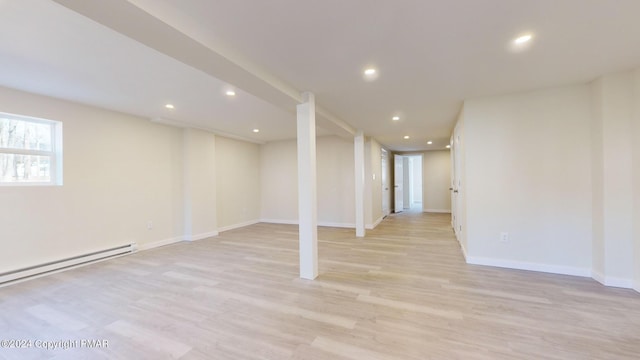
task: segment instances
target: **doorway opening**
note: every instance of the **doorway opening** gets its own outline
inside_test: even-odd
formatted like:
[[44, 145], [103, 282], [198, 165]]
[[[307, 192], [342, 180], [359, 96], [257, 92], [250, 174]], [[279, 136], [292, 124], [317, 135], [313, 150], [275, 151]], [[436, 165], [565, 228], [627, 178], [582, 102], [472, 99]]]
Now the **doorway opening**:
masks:
[[391, 171], [391, 164], [389, 154], [386, 149], [381, 149], [381, 171], [382, 193], [382, 202], [383, 218], [388, 216], [391, 212], [391, 201], [392, 203], [390, 187]]
[[423, 211], [423, 155], [400, 155], [396, 154], [394, 157], [394, 212], [397, 213], [404, 211]]

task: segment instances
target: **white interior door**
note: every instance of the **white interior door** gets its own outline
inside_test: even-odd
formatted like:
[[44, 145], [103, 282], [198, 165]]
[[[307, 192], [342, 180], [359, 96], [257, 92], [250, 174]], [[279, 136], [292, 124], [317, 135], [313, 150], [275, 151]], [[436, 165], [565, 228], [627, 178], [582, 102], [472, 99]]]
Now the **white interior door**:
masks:
[[403, 211], [404, 206], [403, 181], [403, 175], [404, 171], [403, 160], [403, 156], [399, 155], [394, 155], [394, 212], [398, 213]]
[[457, 176], [456, 165], [457, 167], [456, 160], [455, 147], [453, 139], [454, 139], [454, 135], [450, 139], [450, 144], [452, 147], [450, 152], [451, 164], [451, 177], [450, 186], [451, 206], [452, 214], [451, 221], [452, 227], [455, 232], [456, 225], [457, 207], [455, 194], [453, 190], [454, 190], [456, 182]]
[[462, 228], [462, 220], [460, 216], [460, 212], [462, 208], [463, 195], [461, 192], [462, 188], [461, 169], [461, 148], [462, 146], [459, 131], [454, 131], [454, 143], [453, 147], [454, 157], [454, 167], [455, 175], [453, 183], [453, 201], [455, 209], [455, 217], [454, 230], [458, 239], [460, 239]]
[[412, 166], [410, 157], [404, 156], [403, 159], [403, 207], [406, 211], [410, 209], [412, 193]]
[[389, 165], [389, 159], [388, 154], [386, 150], [382, 149], [381, 154], [381, 159], [382, 163], [381, 170], [382, 194], [382, 205], [383, 215], [386, 216], [390, 214], [390, 195], [389, 172], [390, 172]]
[[423, 211], [423, 155], [411, 157], [413, 161], [412, 168], [413, 175], [412, 180], [412, 184], [411, 209]]

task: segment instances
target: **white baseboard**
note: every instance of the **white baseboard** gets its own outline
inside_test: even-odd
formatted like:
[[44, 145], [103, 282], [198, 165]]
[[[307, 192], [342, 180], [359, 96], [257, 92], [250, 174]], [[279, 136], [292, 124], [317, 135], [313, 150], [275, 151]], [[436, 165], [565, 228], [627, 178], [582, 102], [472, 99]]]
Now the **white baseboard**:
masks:
[[[318, 226], [323, 227], [329, 227], [344, 228], [355, 229], [355, 224], [351, 223], [346, 223], [324, 222], [318, 222]], [[258, 222], [276, 224], [297, 225], [299, 224], [297, 220], [292, 220], [270, 219], [262, 219]], [[366, 224], [364, 229], [372, 230], [380, 224], [385, 217], [381, 217], [373, 224]]]
[[193, 235], [185, 235], [184, 238], [185, 241], [196, 241], [208, 238], [217, 236], [219, 235], [218, 231], [213, 231], [211, 232]]
[[320, 222], [319, 221], [318, 226], [325, 227], [345, 228], [348, 228], [355, 229], [355, 224], [353, 223], [342, 223], [324, 222]]
[[292, 220], [272, 219], [260, 219], [259, 222], [266, 223], [277, 224], [294, 225], [298, 225], [298, 221], [296, 220]]
[[635, 291], [640, 293], [640, 281], [636, 281], [634, 282], [634, 286], [633, 288]]
[[139, 245], [137, 243], [137, 250], [142, 251], [151, 249], [176, 243], [183, 241], [183, 237], [173, 237], [175, 238], [171, 238], [153, 242]]
[[[355, 224], [351, 223], [344, 223], [324, 222], [318, 222], [318, 226], [323, 227], [351, 228], [355, 230]], [[297, 220], [291, 220], [269, 219], [262, 219], [258, 222], [277, 224], [297, 225], [299, 224]]]
[[462, 251], [463, 256], [466, 262], [469, 263], [468, 258], [467, 251], [465, 247], [462, 243], [463, 242], [458, 241], [459, 244]]
[[592, 278], [597, 281], [606, 286], [622, 288], [634, 289], [634, 283], [632, 279], [629, 279], [606, 276], [598, 271], [592, 271]]
[[384, 216], [383, 216], [378, 219], [372, 224], [367, 224], [365, 227], [366, 229], [371, 230], [375, 229], [383, 220], [384, 218]]
[[248, 221], [228, 226], [222, 227], [218, 229], [218, 233], [222, 233], [223, 232], [240, 228], [248, 226], [253, 225], [260, 222], [259, 220], [250, 220], [252, 221]]
[[598, 271], [592, 270], [592, 278], [602, 284], [605, 285], [606, 280], [604, 275]]
[[634, 284], [633, 280], [629, 279], [621, 278], [617, 278], [607, 277], [605, 285], [612, 287], [624, 288], [628, 289], [632, 289], [634, 288], [633, 284]]
[[491, 266], [497, 267], [541, 272], [584, 277], [592, 277], [591, 269], [574, 267], [553, 265], [507, 260], [469, 256], [465, 256], [468, 264]]
[[373, 226], [373, 228], [375, 228], [384, 220], [385, 216], [381, 216], [381, 217], [377, 219]]
[[449, 209], [423, 209], [423, 212], [432, 213], [451, 213], [451, 210]]

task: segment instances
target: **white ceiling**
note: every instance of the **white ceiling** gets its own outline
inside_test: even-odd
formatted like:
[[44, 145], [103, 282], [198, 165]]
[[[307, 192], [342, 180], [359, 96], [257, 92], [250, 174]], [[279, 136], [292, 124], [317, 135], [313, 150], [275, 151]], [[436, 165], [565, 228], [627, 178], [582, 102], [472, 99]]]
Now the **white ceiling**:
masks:
[[[5, 0], [0, 2], [0, 85], [115, 110], [169, 123], [189, 125], [256, 142], [262, 142], [296, 137], [295, 115], [248, 94], [232, 86], [102, 26], [53, 2], [45, 0], [33, 0], [23, 1]], [[233, 99], [225, 95], [226, 89], [234, 89], [237, 94]], [[168, 110], [163, 106], [168, 103], [174, 104], [176, 110]], [[261, 129], [259, 134], [252, 133], [254, 128]]]
[[[0, 0], [0, 84], [149, 117], [162, 117], [259, 141], [267, 141], [295, 137], [294, 104], [300, 91], [313, 91], [328, 120], [326, 130], [347, 133], [358, 128], [394, 150], [418, 150], [444, 147], [464, 99], [568, 84], [589, 82], [599, 75], [640, 66], [640, 0], [325, 0], [321, 1], [301, 0], [116, 0], [89, 2], [85, 0]], [[524, 32], [534, 32], [534, 40], [527, 51], [513, 52], [509, 46], [511, 39]], [[363, 81], [362, 70], [372, 64], [381, 72], [377, 81]], [[231, 100], [221, 94], [230, 83], [238, 87], [238, 96]], [[177, 110], [169, 113], [161, 106], [168, 101], [176, 103]], [[56, 3], [90, 16], [94, 22]], [[170, 37], [176, 30], [189, 38]], [[403, 118], [397, 123], [390, 120], [398, 113]], [[256, 126], [263, 130], [257, 135], [249, 131]], [[132, 11], [132, 4], [145, 11]]]

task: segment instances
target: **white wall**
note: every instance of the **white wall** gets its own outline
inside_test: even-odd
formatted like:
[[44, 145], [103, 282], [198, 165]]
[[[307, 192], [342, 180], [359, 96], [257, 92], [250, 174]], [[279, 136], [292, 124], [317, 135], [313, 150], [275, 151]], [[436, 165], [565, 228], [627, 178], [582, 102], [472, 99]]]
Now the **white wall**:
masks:
[[[63, 122], [64, 154], [64, 185], [39, 187], [0, 187], [0, 240], [2, 247], [0, 254], [0, 272], [12, 270], [137, 241], [141, 248], [159, 242], [181, 239], [183, 234], [183, 155], [182, 130], [152, 123], [144, 119], [8, 89], [0, 87], [0, 103], [4, 112], [57, 120]], [[147, 221], [153, 221], [153, 229], [147, 230]]]
[[[335, 136], [317, 137], [318, 215], [318, 225], [355, 227], [355, 204], [354, 153], [353, 143]], [[262, 186], [261, 219], [266, 222], [297, 223], [297, 169], [296, 144], [295, 140], [287, 141], [271, 142], [261, 146], [261, 168]]]
[[632, 139], [631, 135], [633, 111], [633, 74], [629, 72], [604, 76], [592, 84], [592, 153], [593, 199], [593, 277], [604, 284], [616, 286], [631, 287], [633, 270], [633, 238], [633, 197], [628, 195], [633, 194], [632, 171]]
[[451, 196], [449, 188], [451, 183], [451, 157], [449, 149], [440, 151], [428, 151], [423, 153], [423, 164], [422, 168], [423, 176], [423, 212], [451, 212]]
[[422, 156], [418, 157], [411, 157], [412, 177], [412, 191], [411, 204], [414, 204], [422, 206], [423, 202], [423, 157]]
[[591, 105], [592, 110], [591, 125], [591, 149], [592, 203], [592, 272], [604, 278], [605, 268], [605, 246], [604, 223], [604, 146], [603, 127], [604, 109], [603, 102], [604, 87], [602, 79], [598, 79], [591, 84], [591, 96], [592, 100]]
[[[221, 230], [258, 221], [260, 213], [260, 145], [228, 139], [200, 130], [175, 128], [153, 123], [148, 120], [119, 113], [4, 88], [0, 88], [1, 111], [63, 122], [64, 186], [0, 186], [0, 241], [4, 249], [0, 254], [0, 272], [14, 270], [134, 242], [143, 249], [184, 240], [197, 240], [216, 235], [220, 226]], [[146, 228], [152, 221], [152, 229]]]
[[365, 224], [367, 229], [374, 229], [384, 218], [382, 206], [382, 148], [380, 144], [374, 139], [369, 139], [365, 144]]
[[261, 210], [260, 217], [262, 221], [271, 222], [282, 222], [297, 223], [298, 214], [297, 163], [297, 149], [295, 140], [270, 142], [261, 146], [260, 159], [261, 187]]
[[[454, 133], [454, 140], [460, 133], [464, 139], [462, 178], [468, 198], [458, 205], [458, 212], [468, 215], [467, 233], [458, 234], [459, 239], [468, 252], [467, 261], [473, 263], [590, 276], [606, 285], [640, 289], [640, 192], [640, 69], [634, 71], [605, 75], [590, 84], [466, 101]], [[509, 242], [499, 242], [499, 234], [504, 231], [510, 234]]]
[[403, 208], [406, 210], [410, 209], [411, 205], [411, 183], [412, 173], [410, 165], [409, 157], [403, 157], [402, 161], [403, 163]]
[[317, 163], [318, 197], [318, 219], [320, 224], [340, 226], [355, 226], [355, 177], [354, 146], [353, 141], [347, 141], [336, 136], [326, 136], [317, 138]]
[[216, 137], [215, 147], [216, 167], [217, 220], [219, 231], [223, 231], [258, 222], [260, 218], [261, 190], [261, 179], [260, 175], [261, 165], [260, 145], [222, 137]]
[[634, 260], [634, 288], [640, 292], [640, 68], [634, 72], [634, 96], [633, 100], [634, 106], [634, 116], [632, 120], [633, 168], [633, 216]]
[[215, 166], [216, 160], [216, 147], [215, 143], [216, 137], [211, 133], [193, 129], [183, 129], [184, 170], [184, 239], [189, 240], [198, 240], [217, 235], [216, 206], [216, 170]]
[[[590, 87], [583, 85], [544, 90], [526, 93], [491, 97], [466, 101], [464, 108], [464, 157], [466, 197], [467, 258], [469, 262], [589, 276], [592, 262], [591, 194], [590, 125]], [[509, 242], [500, 242], [500, 232], [509, 232]]]

